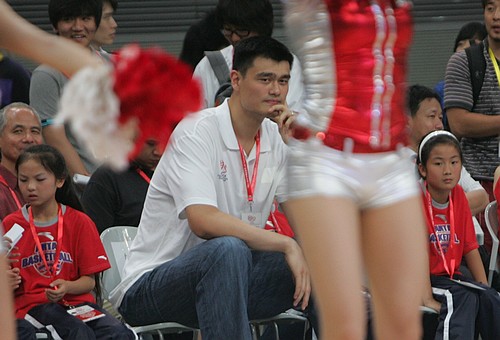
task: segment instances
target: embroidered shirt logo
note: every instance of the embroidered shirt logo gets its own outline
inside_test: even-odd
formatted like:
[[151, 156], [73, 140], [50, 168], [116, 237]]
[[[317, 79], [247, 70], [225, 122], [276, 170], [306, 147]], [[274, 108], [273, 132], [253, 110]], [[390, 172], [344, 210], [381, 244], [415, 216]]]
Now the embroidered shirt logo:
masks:
[[[449, 248], [451, 235], [450, 234], [450, 224], [439, 224], [435, 226], [435, 233], [430, 234], [429, 237], [430, 242], [433, 244], [435, 249], [438, 254], [440, 254], [440, 249], [437, 243], [438, 242], [440, 243], [444, 253], [447, 254]], [[460, 241], [455, 233], [454, 238], [454, 243], [458, 245]]]
[[[36, 246], [33, 252], [33, 254], [21, 259], [21, 268], [33, 267], [38, 273], [40, 275], [47, 278], [51, 277], [51, 270], [55, 260], [56, 260], [57, 242], [53, 241], [47, 242], [41, 242], [41, 247], [44, 253], [44, 255], [40, 254]], [[59, 255], [55, 276], [61, 272], [64, 263], [74, 263], [70, 253], [65, 251], [61, 251]], [[49, 268], [46, 267], [44, 262], [41, 256], [45, 256], [45, 259]], [[50, 235], [49, 239], [54, 237]]]
[[219, 162], [220, 172], [218, 175], [218, 178], [224, 182], [225, 182], [228, 180], [227, 175], [227, 166], [223, 160], [222, 160]]

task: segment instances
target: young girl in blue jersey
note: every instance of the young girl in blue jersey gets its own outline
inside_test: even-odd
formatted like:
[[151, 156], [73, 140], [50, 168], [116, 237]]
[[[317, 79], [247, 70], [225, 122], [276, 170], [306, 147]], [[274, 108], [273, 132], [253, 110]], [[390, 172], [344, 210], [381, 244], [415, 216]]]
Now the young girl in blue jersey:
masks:
[[[422, 178], [423, 202], [427, 224], [427, 237], [429, 244], [430, 285], [423, 303], [429, 305], [434, 298], [440, 303], [439, 322], [435, 339], [473, 339], [478, 331], [483, 339], [500, 339], [500, 325], [498, 321], [500, 314], [500, 297], [496, 291], [488, 286], [484, 267], [480, 257], [472, 217], [464, 191], [458, 184], [462, 165], [462, 155], [458, 140], [454, 135], [446, 131], [434, 131], [425, 136], [419, 145], [418, 158], [418, 169]], [[464, 276], [458, 269], [463, 258], [472, 275], [472, 279]]]
[[21, 154], [16, 163], [19, 188], [27, 204], [20, 210], [7, 216], [2, 223], [8, 232], [16, 223], [24, 229], [21, 238], [17, 244], [19, 251], [18, 260], [11, 265], [19, 270], [21, 281], [19, 287], [15, 289], [15, 301], [16, 317], [25, 319], [38, 328], [44, 327], [51, 332], [54, 338], [71, 339], [134, 339], [135, 335], [125, 325], [108, 314], [98, 306], [92, 293], [96, 285], [95, 276], [110, 267], [106, 254], [94, 224], [88, 216], [66, 204], [71, 183], [68, 179], [68, 172], [62, 155], [53, 147], [46, 145], [37, 145], [27, 149]]

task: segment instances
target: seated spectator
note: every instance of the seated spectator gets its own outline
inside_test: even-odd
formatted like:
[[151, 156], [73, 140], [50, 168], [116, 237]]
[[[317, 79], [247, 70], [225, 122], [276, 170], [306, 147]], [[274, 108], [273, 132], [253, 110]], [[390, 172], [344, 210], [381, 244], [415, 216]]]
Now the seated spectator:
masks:
[[12, 103], [0, 110], [0, 153], [1, 157], [0, 164], [0, 221], [9, 214], [20, 209], [25, 203], [18, 186], [15, 164], [19, 156], [23, 150], [32, 145], [42, 143], [41, 123], [38, 115], [34, 109], [28, 105], [23, 103]]
[[181, 60], [192, 66], [193, 71], [199, 62], [204, 56], [204, 51], [212, 51], [219, 50], [225, 47], [229, 44], [225, 37], [220, 31], [218, 23], [216, 21], [216, 15], [215, 10], [211, 10], [198, 22], [190, 26], [184, 38], [183, 45], [179, 58]]
[[[408, 89], [409, 121], [410, 136], [409, 153], [415, 158], [418, 147], [418, 145], [424, 136], [433, 131], [439, 130], [443, 130], [442, 113], [442, 109], [439, 96], [436, 92], [424, 86], [418, 85], [413, 85]], [[489, 201], [487, 192], [477, 181], [473, 179], [466, 169], [462, 166], [461, 174], [459, 183], [465, 192], [473, 216], [484, 211]]]
[[118, 26], [114, 18], [114, 14], [117, 10], [118, 4], [117, 0], [102, 0], [103, 5], [101, 21], [98, 27], [94, 37], [91, 44], [94, 49], [96, 50], [97, 54], [109, 62], [111, 57], [109, 53], [103, 49], [103, 46], [113, 44], [115, 37], [117, 26]]
[[92, 219], [96, 225], [99, 233], [101, 233], [107, 228], [113, 226], [138, 226], [142, 212], [143, 207], [151, 176], [159, 161], [161, 154], [156, 142], [151, 140], [146, 143], [141, 151], [131, 164], [129, 168], [125, 171], [118, 173], [106, 166], [101, 166], [94, 172], [85, 188], [82, 198], [82, 203], [85, 211]]
[[[43, 136], [46, 143], [57, 148], [64, 156], [71, 174], [80, 174], [89, 176], [97, 166], [95, 159], [89, 151], [84, 149], [77, 141], [71, 131], [63, 126], [54, 124], [53, 118], [57, 114], [59, 101], [63, 88], [68, 80], [66, 75], [46, 65], [40, 65], [33, 73], [30, 88], [30, 103], [39, 112], [43, 125]], [[91, 51], [90, 44], [100, 23], [102, 8], [102, 3], [98, 0], [49, 0], [49, 15], [52, 26], [58, 35], [66, 39], [70, 39]]]
[[[82, 49], [77, 48], [71, 43], [64, 42], [44, 32], [30, 24], [15, 13], [5, 2], [0, 0], [0, 31], [6, 34], [0, 34], [0, 46], [10, 48], [15, 52], [41, 62], [45, 61], [64, 69], [70, 74], [74, 72], [84, 65], [95, 65], [95, 61], [91, 57], [84, 54]], [[26, 116], [22, 114], [6, 114], [10, 109], [0, 110], [0, 151], [2, 151], [0, 167], [2, 177], [15, 176], [15, 170], [7, 161], [9, 157], [25, 148], [21, 144], [33, 144], [26, 140], [34, 139], [41, 143], [41, 127], [40, 120], [34, 110], [30, 108], [34, 116], [31, 120], [35, 122], [24, 126], [27, 121]], [[33, 330], [26, 333], [18, 331], [16, 338], [13, 320], [14, 310], [11, 299], [12, 295], [10, 289], [12, 281], [7, 281], [4, 274], [7, 267], [5, 257], [5, 248], [0, 241], [0, 299], [2, 306], [0, 313], [0, 327], [2, 338], [6, 340], [21, 339], [35, 339]], [[1, 184], [0, 201], [0, 208], [2, 214], [9, 213], [2, 210], [8, 206], [13, 207], [14, 211], [18, 209], [17, 200], [21, 205], [24, 200], [17, 186], [17, 180], [12, 178], [7, 180], [9, 188]], [[11, 128], [11, 121], [12, 117], [19, 119], [20, 130], [23, 136], [18, 137], [27, 141], [16, 143]], [[60, 57], [63, 51], [66, 59]], [[26, 137], [31, 134], [39, 137]], [[34, 132], [36, 125], [38, 133]], [[28, 322], [23, 319], [21, 323]], [[7, 193], [2, 190], [8, 189]], [[13, 31], [12, 27], [17, 27]], [[17, 280], [16, 275], [13, 280]], [[2, 215], [2, 219], [6, 216]]]
[[96, 304], [96, 299], [92, 293], [96, 283], [96, 275], [110, 267], [105, 251], [93, 223], [89, 217], [71, 206], [71, 201], [59, 198], [71, 190], [71, 183], [63, 156], [53, 147], [46, 145], [35, 145], [25, 150], [18, 158], [16, 166], [20, 190], [27, 203], [23, 208], [7, 216], [3, 222], [6, 232], [16, 224], [25, 230], [17, 244], [19, 252], [17, 261], [12, 263], [13, 269], [18, 271], [21, 281], [15, 289], [15, 300], [16, 318], [28, 320], [35, 327], [40, 325], [51, 329], [54, 338], [71, 339], [135, 339], [134, 333]]
[[[219, 0], [216, 8], [217, 22], [223, 34], [230, 44], [220, 51], [225, 61], [225, 65], [217, 65], [217, 68], [227, 67], [230, 71], [233, 64], [233, 56], [234, 48], [240, 41], [253, 36], [264, 36], [271, 37], [274, 25], [274, 17], [272, 5], [269, 0]], [[216, 105], [216, 95], [222, 85], [219, 81], [216, 73], [208, 58], [205, 56], [196, 67], [194, 72], [194, 76], [201, 80], [204, 98], [203, 107], [212, 107]], [[293, 110], [300, 110], [302, 97], [304, 92], [302, 81], [302, 72], [299, 60], [294, 57], [293, 65], [287, 98], [288, 106]]]
[[30, 76], [29, 72], [19, 63], [0, 52], [0, 109], [13, 102], [21, 102], [29, 104], [29, 98]]
[[[459, 143], [455, 136], [446, 131], [434, 131], [424, 137], [419, 146], [417, 163], [422, 180], [422, 198], [427, 224], [427, 238], [429, 242], [429, 261], [430, 281], [423, 304], [438, 311], [440, 315], [435, 339], [475, 339], [477, 331], [483, 340], [500, 339], [500, 297], [496, 290], [488, 286], [486, 275], [479, 253], [470, 211], [464, 192], [458, 184], [462, 165], [462, 156]], [[463, 257], [472, 275], [472, 279], [467, 278], [458, 271]]]
[[[310, 304], [310, 284], [308, 268], [299, 245], [295, 239], [262, 229], [276, 197], [287, 213], [286, 159], [287, 149], [274, 122], [265, 118], [281, 116], [293, 122], [293, 115], [285, 103], [293, 57], [284, 45], [269, 37], [252, 37], [244, 40], [235, 47], [234, 68], [231, 72], [233, 91], [230, 99], [218, 107], [204, 110], [186, 117], [177, 127], [171, 137], [171, 141], [159, 163], [148, 191], [138, 231], [125, 264], [122, 281], [111, 294], [110, 299], [130, 325], [142, 325], [165, 321], [173, 321], [200, 328], [203, 339], [251, 339], [249, 320], [271, 317], [294, 306], [305, 310]], [[317, 321], [313, 312], [310, 316], [314, 327]]]

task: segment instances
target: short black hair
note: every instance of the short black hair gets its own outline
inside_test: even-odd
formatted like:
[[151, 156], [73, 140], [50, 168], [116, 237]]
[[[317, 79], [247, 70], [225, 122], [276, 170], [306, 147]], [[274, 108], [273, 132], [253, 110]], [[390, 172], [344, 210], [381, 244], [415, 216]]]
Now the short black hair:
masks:
[[484, 24], [479, 22], [470, 22], [462, 26], [455, 40], [454, 49], [453, 47], [453, 52], [455, 52], [458, 45], [460, 41], [465, 40], [483, 40], [487, 37], [487, 32]]
[[482, 0], [482, 6], [484, 10], [487, 4], [488, 0]]
[[113, 11], [117, 11], [118, 5], [118, 1], [116, 0], [102, 0], [103, 4], [108, 3], [112, 7]]
[[416, 84], [409, 87], [408, 92], [407, 98], [409, 111], [411, 117], [416, 117], [415, 116], [419, 109], [420, 104], [423, 100], [428, 99], [435, 98], [441, 104], [441, 99], [437, 92], [425, 86], [420, 85]]
[[87, 16], [95, 18], [96, 28], [99, 26], [101, 18], [103, 5], [102, 0], [50, 0], [48, 9], [50, 22], [55, 29], [61, 20], [72, 18]]
[[219, 0], [216, 8], [217, 20], [217, 24], [220, 29], [225, 25], [231, 25], [237, 28], [251, 31], [256, 33], [261, 36], [271, 36], [274, 28], [274, 17], [272, 3], [268, 0]]
[[267, 36], [254, 36], [240, 41], [234, 48], [233, 65], [233, 69], [239, 71], [244, 76], [249, 68], [252, 67], [254, 60], [259, 57], [270, 59], [278, 62], [287, 61], [290, 65], [290, 69], [292, 68], [293, 60], [293, 56], [287, 47], [279, 41]]

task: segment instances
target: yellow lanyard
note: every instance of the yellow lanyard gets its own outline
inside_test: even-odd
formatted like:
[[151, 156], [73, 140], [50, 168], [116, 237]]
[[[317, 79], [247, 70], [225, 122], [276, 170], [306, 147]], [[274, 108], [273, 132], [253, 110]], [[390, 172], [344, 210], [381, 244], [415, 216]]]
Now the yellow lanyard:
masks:
[[500, 87], [500, 69], [498, 65], [498, 63], [494, 54], [490, 47], [488, 49], [490, 58], [493, 64], [495, 70], [497, 81], [499, 84]]

